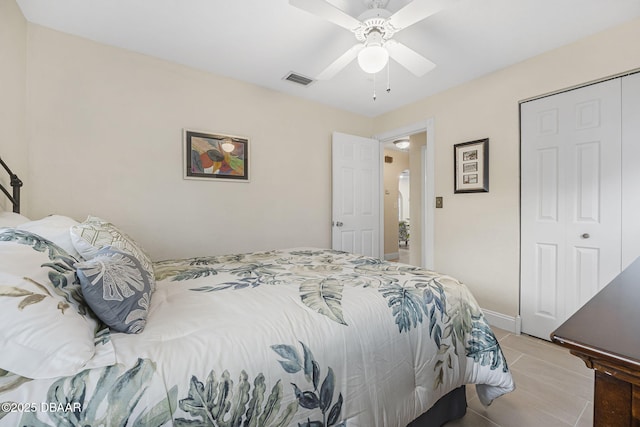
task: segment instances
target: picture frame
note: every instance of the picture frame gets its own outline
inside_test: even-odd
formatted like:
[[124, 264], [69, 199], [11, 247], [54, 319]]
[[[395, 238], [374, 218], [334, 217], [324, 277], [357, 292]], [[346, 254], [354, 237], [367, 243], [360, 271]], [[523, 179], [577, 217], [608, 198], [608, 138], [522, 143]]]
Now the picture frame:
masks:
[[184, 179], [193, 179], [215, 180], [237, 182], [249, 182], [249, 138], [241, 136], [213, 133], [183, 129], [184, 160]]
[[486, 138], [454, 145], [454, 193], [464, 193], [485, 192], [489, 192], [489, 138]]

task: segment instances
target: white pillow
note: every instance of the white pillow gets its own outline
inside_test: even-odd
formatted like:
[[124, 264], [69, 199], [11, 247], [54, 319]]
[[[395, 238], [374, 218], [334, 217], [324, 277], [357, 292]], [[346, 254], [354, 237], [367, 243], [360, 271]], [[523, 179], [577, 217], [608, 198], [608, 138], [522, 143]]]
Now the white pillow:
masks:
[[79, 224], [78, 222], [71, 218], [59, 215], [50, 215], [39, 220], [26, 222], [15, 227], [20, 230], [25, 230], [41, 236], [57, 245], [76, 258], [81, 259], [80, 255], [76, 250], [72, 243], [70, 232], [71, 228]]
[[[61, 248], [37, 235], [18, 229], [2, 229], [0, 233], [0, 349], [0, 369], [33, 379], [51, 378], [74, 375], [89, 367], [106, 366], [115, 363], [115, 353], [108, 334], [106, 339], [98, 334], [98, 323], [83, 301], [73, 265], [76, 261]], [[97, 341], [101, 343], [100, 356], [94, 359]]]
[[8, 212], [0, 211], [0, 228], [7, 227], [15, 227], [19, 225], [30, 221], [30, 219], [22, 215], [12, 212]]
[[131, 254], [137, 259], [145, 270], [149, 273], [152, 291], [155, 291], [155, 284], [153, 264], [150, 258], [138, 243], [111, 223], [97, 217], [89, 216], [84, 222], [71, 228], [71, 240], [78, 253], [87, 260], [94, 258], [98, 253], [102, 249], [109, 246]]

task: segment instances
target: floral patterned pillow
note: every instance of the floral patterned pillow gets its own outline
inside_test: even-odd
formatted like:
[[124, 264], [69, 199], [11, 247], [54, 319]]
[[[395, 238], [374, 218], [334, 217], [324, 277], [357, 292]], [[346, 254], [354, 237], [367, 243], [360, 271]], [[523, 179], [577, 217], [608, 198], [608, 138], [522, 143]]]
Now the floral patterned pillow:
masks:
[[27, 222], [16, 226], [17, 229], [31, 232], [47, 239], [63, 249], [75, 258], [81, 259], [80, 255], [76, 250], [71, 241], [70, 231], [71, 227], [78, 225], [79, 223], [73, 219], [62, 215], [50, 215], [41, 219]]
[[102, 321], [116, 331], [128, 333], [140, 333], [144, 329], [148, 312], [151, 294], [151, 284], [152, 278], [148, 272], [134, 256], [126, 252], [110, 247], [102, 248], [91, 260], [75, 264], [82, 287], [84, 297], [88, 304]]
[[153, 264], [150, 258], [138, 243], [111, 223], [104, 220], [98, 217], [89, 216], [84, 222], [76, 226], [72, 227], [70, 231], [72, 243], [81, 256], [88, 260], [96, 256], [99, 250], [109, 246], [129, 253], [136, 257], [136, 258], [151, 277], [150, 282], [152, 291], [155, 291], [155, 285]]
[[109, 336], [85, 304], [73, 265], [77, 260], [55, 244], [36, 234], [11, 228], [0, 229], [0, 342], [2, 346], [0, 353], [0, 368], [27, 378], [39, 379], [73, 375], [84, 369], [115, 364], [115, 353]]

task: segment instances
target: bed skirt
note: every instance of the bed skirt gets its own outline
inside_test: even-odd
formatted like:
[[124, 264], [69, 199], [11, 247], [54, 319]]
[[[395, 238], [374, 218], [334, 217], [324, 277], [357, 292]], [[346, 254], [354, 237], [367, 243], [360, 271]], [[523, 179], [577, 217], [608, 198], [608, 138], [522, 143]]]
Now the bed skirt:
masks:
[[439, 427], [450, 421], [461, 418], [465, 415], [467, 407], [465, 385], [453, 390], [438, 400], [435, 405], [407, 426], [408, 427]]

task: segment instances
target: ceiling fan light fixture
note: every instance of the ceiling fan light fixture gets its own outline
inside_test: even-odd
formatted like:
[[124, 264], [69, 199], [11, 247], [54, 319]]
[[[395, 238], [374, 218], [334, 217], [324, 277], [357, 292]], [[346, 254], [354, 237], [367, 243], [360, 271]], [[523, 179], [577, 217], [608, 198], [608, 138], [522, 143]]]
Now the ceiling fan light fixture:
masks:
[[369, 44], [358, 53], [358, 63], [363, 71], [367, 73], [374, 74], [382, 70], [388, 62], [389, 56], [388, 50], [378, 44], [375, 45]]
[[401, 43], [394, 40], [393, 36], [398, 32], [416, 23], [425, 19], [441, 10], [449, 0], [403, 0], [406, 4], [394, 12], [385, 9], [392, 0], [363, 0], [368, 9], [356, 18], [345, 12], [328, 0], [288, 0], [290, 4], [312, 14], [322, 17], [339, 26], [352, 32], [358, 42], [339, 57], [317, 76], [317, 80], [328, 80], [334, 76], [352, 62], [357, 57], [360, 68], [367, 73], [375, 75], [389, 65], [391, 56], [394, 61], [417, 77], [421, 77], [434, 68], [435, 64], [417, 52]]

